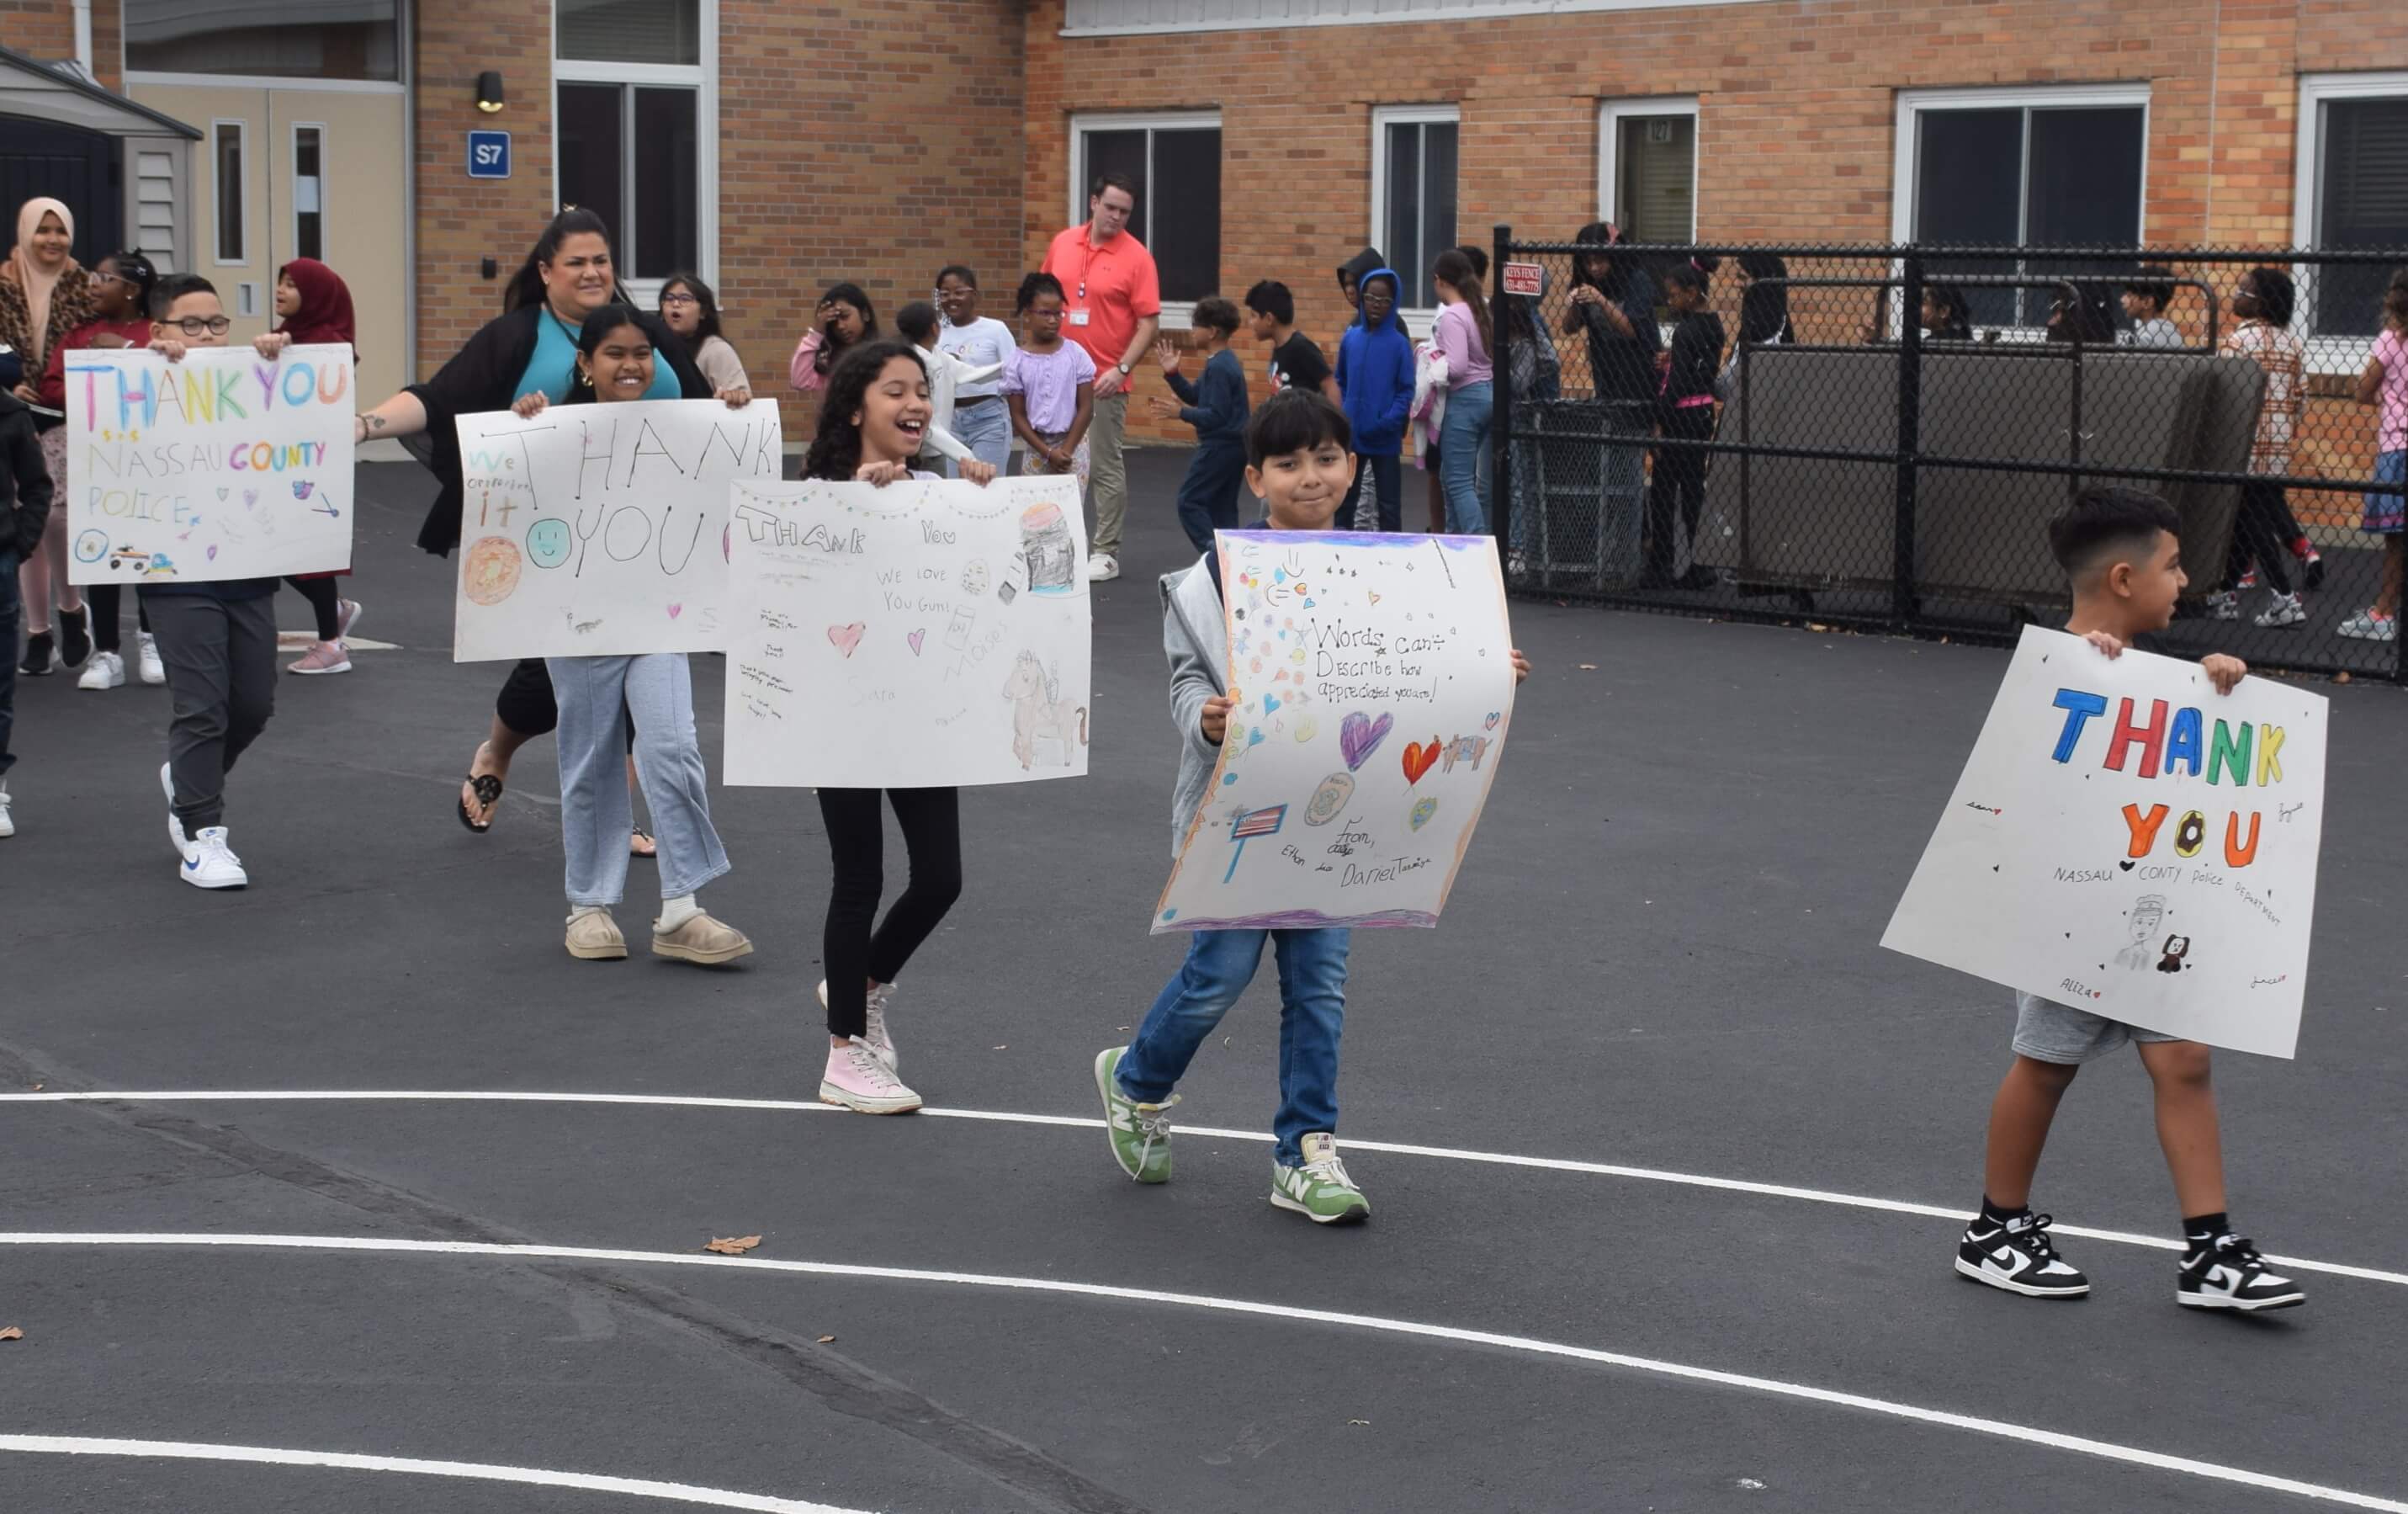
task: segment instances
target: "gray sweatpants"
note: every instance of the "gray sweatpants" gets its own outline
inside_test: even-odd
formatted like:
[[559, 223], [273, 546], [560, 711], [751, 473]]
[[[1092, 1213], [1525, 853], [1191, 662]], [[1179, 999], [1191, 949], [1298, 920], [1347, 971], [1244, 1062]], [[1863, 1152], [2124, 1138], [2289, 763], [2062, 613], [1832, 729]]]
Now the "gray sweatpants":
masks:
[[625, 723], [632, 715], [636, 730], [634, 755], [655, 835], [662, 898], [687, 896], [729, 870], [730, 864], [709, 815], [704, 769], [695, 734], [688, 658], [682, 653], [546, 659], [559, 711], [556, 742], [560, 775], [566, 898], [572, 906], [616, 904], [622, 897], [629, 863], [629, 836], [633, 819], [624, 769], [628, 749]]
[[144, 598], [171, 695], [173, 714], [168, 738], [168, 757], [175, 796], [173, 810], [188, 834], [223, 823], [225, 777], [239, 757], [264, 729], [273, 713], [278, 648], [272, 595], [228, 600], [203, 594], [145, 595]]

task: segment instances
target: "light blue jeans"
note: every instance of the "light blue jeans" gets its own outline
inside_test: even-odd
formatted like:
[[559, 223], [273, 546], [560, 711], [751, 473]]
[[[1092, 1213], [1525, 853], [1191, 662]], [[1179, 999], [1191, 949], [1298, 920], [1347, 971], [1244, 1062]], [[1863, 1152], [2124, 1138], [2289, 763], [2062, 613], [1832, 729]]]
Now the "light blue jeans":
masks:
[[1280, 1103], [1273, 1124], [1278, 1162], [1292, 1166], [1300, 1162], [1300, 1136], [1310, 1132], [1336, 1133], [1338, 1064], [1351, 932], [1343, 929], [1193, 931], [1186, 959], [1151, 1008], [1118, 1066], [1117, 1081], [1124, 1095], [1146, 1103], [1167, 1102], [1197, 1050], [1254, 979], [1267, 937], [1273, 947], [1281, 985]]
[[[1003, 473], [1008, 472], [1011, 448], [1011, 437], [1007, 401], [998, 397], [954, 411], [953, 433], [982, 460]], [[950, 478], [959, 478], [958, 465], [948, 459], [944, 473]]]
[[1486, 502], [1492, 468], [1488, 440], [1493, 411], [1493, 384], [1484, 381], [1450, 390], [1440, 431], [1441, 480], [1446, 500], [1447, 528], [1453, 534], [1481, 534], [1486, 532]]
[[695, 734], [689, 665], [684, 653], [546, 659], [559, 712], [557, 739], [566, 898], [573, 907], [619, 903], [628, 870], [633, 815], [625, 777], [628, 718], [635, 726], [634, 754], [657, 844], [661, 894], [664, 900], [692, 894], [731, 868], [709, 814], [704, 769]]

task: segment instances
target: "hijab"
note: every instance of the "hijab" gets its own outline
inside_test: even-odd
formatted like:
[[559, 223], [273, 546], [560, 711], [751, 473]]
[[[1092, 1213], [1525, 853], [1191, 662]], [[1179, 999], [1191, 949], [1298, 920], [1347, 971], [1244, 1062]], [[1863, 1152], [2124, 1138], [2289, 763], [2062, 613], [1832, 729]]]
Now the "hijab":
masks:
[[277, 328], [295, 344], [338, 344], [352, 347], [356, 358], [355, 327], [351, 297], [342, 279], [324, 263], [311, 258], [296, 258], [285, 264], [280, 273], [291, 278], [300, 294], [299, 308]]
[[31, 254], [31, 241], [45, 213], [56, 215], [72, 242], [75, 223], [71, 209], [56, 198], [37, 197], [27, 200], [18, 211], [16, 243], [7, 267], [24, 294], [28, 310], [27, 351], [22, 354], [29, 372], [37, 368], [47, 356], [50, 319], [53, 291], [65, 271], [76, 267], [71, 257], [57, 272], [43, 272]]

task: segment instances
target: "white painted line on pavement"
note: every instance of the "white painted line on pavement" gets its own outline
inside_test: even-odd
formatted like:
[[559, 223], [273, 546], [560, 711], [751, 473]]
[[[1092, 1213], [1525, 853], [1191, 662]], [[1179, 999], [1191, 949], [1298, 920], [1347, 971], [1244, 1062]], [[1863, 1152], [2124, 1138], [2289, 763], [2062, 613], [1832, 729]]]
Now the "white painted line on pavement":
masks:
[[0, 1434], [0, 1451], [208, 1461], [409, 1474], [620, 1493], [671, 1502], [774, 1514], [864, 1514], [827, 1505], [646, 1479], [484, 1464], [275, 1448], [174, 1441]]
[[[695, 1096], [499, 1090], [70, 1090], [0, 1094], [0, 1103], [94, 1103], [466, 1102], [637, 1105], [781, 1112], [839, 1113], [837, 1107], [809, 1101]], [[1956, 1207], [1740, 1179], [1567, 1159], [1525, 1156], [1420, 1145], [1347, 1138], [1343, 1149], [1632, 1179], [1962, 1221], [1970, 1218], [1969, 1210]], [[1104, 1122], [1095, 1117], [965, 1109], [923, 1108], [922, 1117], [1099, 1130]], [[2267, 1262], [2294, 1270], [2408, 1287], [2408, 1273], [2269, 1254]], [[2156, 1235], [2054, 1223], [2051, 1233], [2167, 1251], [2181, 1251], [2181, 1243]], [[1268, 1132], [1180, 1125], [1176, 1132], [1189, 1137], [1273, 1143]]]
[[[1154, 1304], [1451, 1342], [1591, 1363], [1648, 1374], [1871, 1413], [1921, 1424], [1974, 1433], [2178, 1474], [2393, 1514], [2408, 1514], [2408, 1503], [2115, 1443], [1804, 1384], [1492, 1332], [1245, 1300], [1036, 1277], [760, 1258], [573, 1247], [322, 1235], [189, 1233], [0, 1233], [0, 1246], [254, 1248], [493, 1257], [520, 1261], [570, 1261], [716, 1268], [936, 1284]], [[791, 1505], [738, 1505], [730, 1507], [804, 1507]]]

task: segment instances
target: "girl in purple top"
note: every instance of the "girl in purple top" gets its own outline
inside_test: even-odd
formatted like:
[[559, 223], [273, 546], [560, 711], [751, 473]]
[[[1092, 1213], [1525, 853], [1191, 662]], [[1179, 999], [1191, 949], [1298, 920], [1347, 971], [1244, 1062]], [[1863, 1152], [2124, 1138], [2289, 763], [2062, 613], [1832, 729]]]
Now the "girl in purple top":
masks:
[[1012, 428], [1026, 446], [1021, 471], [1025, 474], [1074, 474], [1083, 483], [1087, 475], [1086, 436], [1094, 411], [1095, 364], [1082, 346], [1066, 340], [1060, 334], [1067, 296], [1054, 276], [1040, 272], [1025, 277], [1017, 293], [1016, 312], [1025, 324], [1022, 344], [1007, 359], [1000, 387], [1007, 399]]
[[1447, 529], [1455, 535], [1486, 533], [1486, 500], [1490, 462], [1487, 441], [1493, 410], [1493, 369], [1489, 354], [1490, 315], [1478, 274], [1462, 251], [1450, 249], [1437, 259], [1432, 271], [1433, 286], [1442, 305], [1432, 335], [1447, 369], [1447, 402], [1440, 431], [1441, 478], [1446, 497]]

